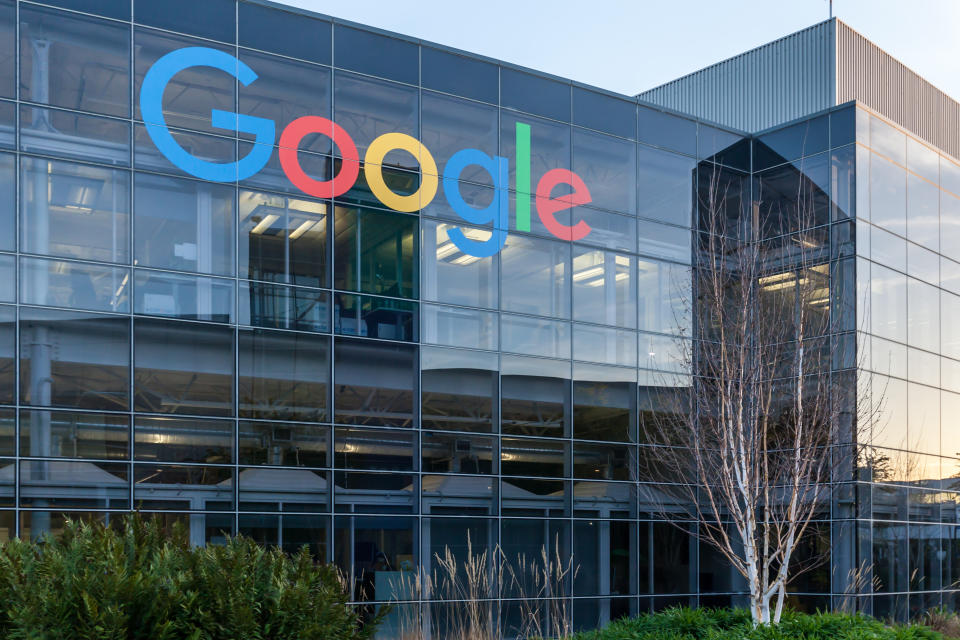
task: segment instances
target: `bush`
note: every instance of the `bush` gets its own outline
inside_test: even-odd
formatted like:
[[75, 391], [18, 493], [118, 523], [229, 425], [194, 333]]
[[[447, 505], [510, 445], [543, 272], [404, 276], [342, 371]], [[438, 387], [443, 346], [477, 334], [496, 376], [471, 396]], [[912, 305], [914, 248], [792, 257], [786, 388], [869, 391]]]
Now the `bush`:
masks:
[[346, 604], [350, 594], [333, 566], [317, 566], [306, 548], [291, 558], [277, 549], [265, 549], [245, 538], [230, 539], [225, 545], [191, 548], [183, 527], [176, 527], [169, 536], [156, 521], [145, 522], [135, 514], [113, 529], [97, 524], [69, 522], [60, 538], [48, 537], [39, 542], [12, 540], [0, 546], [0, 638], [15, 640], [293, 640], [331, 639], [360, 640], [371, 636], [380, 618], [362, 628], [356, 612]]
[[617, 621], [600, 630], [580, 633], [575, 636], [575, 640], [942, 640], [941, 634], [919, 625], [888, 626], [877, 620], [859, 615], [833, 614], [810, 615], [791, 612], [784, 613], [780, 625], [753, 628], [749, 612], [745, 610], [676, 608], [657, 613]]

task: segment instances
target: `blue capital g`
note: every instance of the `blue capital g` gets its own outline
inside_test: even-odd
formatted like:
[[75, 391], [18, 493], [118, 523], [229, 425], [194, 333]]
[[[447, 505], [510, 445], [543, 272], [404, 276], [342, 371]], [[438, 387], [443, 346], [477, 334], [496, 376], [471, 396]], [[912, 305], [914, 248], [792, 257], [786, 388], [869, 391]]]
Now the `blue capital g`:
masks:
[[159, 151], [177, 167], [198, 178], [218, 182], [230, 182], [247, 178], [259, 172], [269, 160], [275, 138], [275, 123], [271, 120], [214, 109], [211, 112], [211, 124], [215, 127], [256, 135], [252, 152], [238, 162], [224, 163], [215, 163], [193, 156], [179, 145], [170, 132], [165, 121], [162, 104], [165, 89], [176, 74], [188, 68], [200, 66], [212, 67], [230, 74], [245, 86], [257, 79], [257, 74], [247, 65], [230, 54], [207, 47], [188, 47], [173, 51], [161, 57], [146, 73], [141, 87], [140, 104], [143, 119], [148, 133]]

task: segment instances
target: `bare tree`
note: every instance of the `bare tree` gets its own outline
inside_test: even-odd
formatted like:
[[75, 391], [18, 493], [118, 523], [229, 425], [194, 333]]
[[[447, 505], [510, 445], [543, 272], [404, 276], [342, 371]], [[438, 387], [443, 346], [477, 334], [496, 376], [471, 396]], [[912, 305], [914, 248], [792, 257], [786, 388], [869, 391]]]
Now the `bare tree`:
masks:
[[789, 579], [823, 561], [794, 554], [806, 536], [814, 535], [812, 524], [828, 507], [832, 464], [856, 464], [841, 443], [857, 444], [856, 432], [870, 422], [857, 414], [856, 380], [831, 381], [831, 363], [837, 353], [830, 340], [831, 313], [853, 313], [852, 292], [830, 287], [830, 243], [819, 229], [830, 213], [824, 194], [797, 170], [796, 189], [788, 193], [767, 189], [775, 195], [765, 202], [764, 185], [753, 185], [760, 197], [717, 168], [699, 188], [699, 231], [693, 255], [691, 308], [695, 310], [693, 340], [680, 340], [684, 361], [692, 375], [689, 390], [662, 392], [657, 411], [647, 413], [640, 426], [648, 441], [662, 445], [642, 472], [658, 485], [646, 493], [653, 509], [671, 520], [696, 519], [702, 539], [714, 547], [748, 583], [752, 617], [756, 624], [779, 623]]

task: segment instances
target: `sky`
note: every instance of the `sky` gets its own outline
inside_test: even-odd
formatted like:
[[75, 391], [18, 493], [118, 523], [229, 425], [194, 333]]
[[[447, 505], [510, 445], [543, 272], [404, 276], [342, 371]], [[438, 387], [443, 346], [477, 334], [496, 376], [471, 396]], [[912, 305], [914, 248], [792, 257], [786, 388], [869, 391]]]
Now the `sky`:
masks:
[[[476, 53], [629, 95], [643, 91], [829, 18], [829, 0], [540, 0], [412, 0], [278, 0], [288, 4]], [[960, 100], [960, 0], [834, 0], [833, 14], [948, 94]]]

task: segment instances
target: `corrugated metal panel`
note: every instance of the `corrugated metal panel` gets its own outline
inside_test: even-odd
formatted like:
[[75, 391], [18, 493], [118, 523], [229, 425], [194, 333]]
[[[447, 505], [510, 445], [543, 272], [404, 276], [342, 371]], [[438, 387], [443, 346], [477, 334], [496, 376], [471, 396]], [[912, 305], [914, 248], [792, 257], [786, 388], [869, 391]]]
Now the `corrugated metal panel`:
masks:
[[956, 157], [960, 157], [960, 104], [845, 24], [838, 22], [837, 37], [837, 104], [853, 100], [857, 100], [931, 144]]
[[639, 99], [746, 131], [756, 132], [836, 105], [835, 64], [835, 20], [829, 20], [711, 66], [640, 94]]

